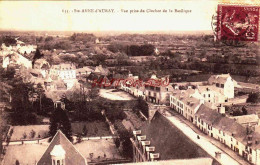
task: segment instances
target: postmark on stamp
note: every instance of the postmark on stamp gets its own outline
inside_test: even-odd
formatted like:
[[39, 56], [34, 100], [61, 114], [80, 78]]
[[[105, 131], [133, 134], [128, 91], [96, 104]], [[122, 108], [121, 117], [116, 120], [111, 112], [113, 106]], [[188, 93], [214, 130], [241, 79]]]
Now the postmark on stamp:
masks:
[[217, 16], [217, 25], [216, 36], [218, 40], [225, 41], [238, 41], [236, 42], [243, 41], [257, 41], [258, 39], [259, 23], [259, 7], [247, 6], [227, 5], [221, 4], [223, 5], [218, 5]]

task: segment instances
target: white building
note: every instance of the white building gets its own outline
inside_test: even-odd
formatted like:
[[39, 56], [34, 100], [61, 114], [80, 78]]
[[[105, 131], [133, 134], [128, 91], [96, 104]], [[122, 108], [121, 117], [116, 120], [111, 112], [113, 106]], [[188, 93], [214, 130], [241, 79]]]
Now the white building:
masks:
[[64, 80], [67, 79], [76, 79], [76, 69], [75, 65], [71, 64], [67, 64], [63, 63], [63, 64], [56, 65], [52, 65], [50, 69], [50, 75], [53, 76], [57, 76]]
[[237, 82], [233, 79], [232, 78], [230, 75], [231, 74], [223, 74], [219, 75], [214, 75], [209, 78], [208, 81], [209, 84], [212, 85], [217, 86], [215, 87], [223, 89], [223, 93], [225, 97], [229, 99], [234, 98], [234, 89], [236, 85], [237, 87]]
[[77, 82], [76, 75], [76, 69], [75, 65], [71, 64], [67, 64], [63, 63], [63, 64], [56, 65], [52, 65], [49, 72], [49, 75], [53, 78], [61, 79], [66, 83], [67, 89], [71, 89]]
[[174, 109], [176, 111], [181, 114], [187, 119], [192, 122], [194, 122], [194, 116], [197, 111], [202, 104], [204, 104], [204, 101], [205, 100], [196, 98], [196, 90], [192, 89], [187, 89], [189, 90], [175, 90], [170, 96], [170, 107]]
[[3, 58], [3, 65], [2, 63], [3, 68], [7, 68], [10, 64], [17, 65], [21, 65], [27, 68], [27, 69], [32, 68], [32, 62], [26, 58], [19, 54], [14, 52], [13, 54], [8, 55]]

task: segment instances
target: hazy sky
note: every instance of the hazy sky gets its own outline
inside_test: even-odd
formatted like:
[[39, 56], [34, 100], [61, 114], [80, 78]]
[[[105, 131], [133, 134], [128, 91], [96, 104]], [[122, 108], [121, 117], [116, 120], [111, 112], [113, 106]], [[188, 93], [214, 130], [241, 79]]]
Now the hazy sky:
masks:
[[[20, 2], [18, 1], [0, 1], [0, 28], [4, 30], [51, 30], [58, 31], [56, 30], [67, 31], [184, 31], [211, 30], [211, 18], [216, 9], [217, 5], [217, 1], [209, 1], [205, 0], [199, 1], [194, 1], [148, 1], [79, 1], [58, 1], [54, 2], [48, 1], [39, 2], [27, 1]], [[75, 9], [81, 10], [84, 9], [114, 9], [114, 13], [71, 13]], [[166, 9], [167, 13], [147, 13], [147, 9], [153, 9], [161, 10]], [[131, 13], [129, 12], [134, 9], [138, 10], [142, 9], [146, 12], [143, 13]], [[189, 13], [175, 12], [175, 9], [179, 10], [183, 9], [192, 11]], [[120, 9], [128, 10], [128, 13], [123, 13]], [[70, 13], [65, 13], [61, 10], [70, 10]], [[171, 13], [169, 12], [169, 8], [174, 11]]]

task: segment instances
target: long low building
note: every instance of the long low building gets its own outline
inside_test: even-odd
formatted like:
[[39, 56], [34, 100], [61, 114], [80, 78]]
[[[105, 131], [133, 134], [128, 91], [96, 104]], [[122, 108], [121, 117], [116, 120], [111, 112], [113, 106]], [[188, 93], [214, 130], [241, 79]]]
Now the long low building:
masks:
[[238, 123], [233, 119], [229, 118], [224, 115], [219, 113], [215, 110], [211, 109], [204, 105], [201, 105], [198, 110], [195, 114], [195, 125], [206, 134], [218, 140], [222, 143], [247, 160], [251, 163], [258, 165], [260, 164], [260, 134], [255, 131], [249, 127], [244, 127]]

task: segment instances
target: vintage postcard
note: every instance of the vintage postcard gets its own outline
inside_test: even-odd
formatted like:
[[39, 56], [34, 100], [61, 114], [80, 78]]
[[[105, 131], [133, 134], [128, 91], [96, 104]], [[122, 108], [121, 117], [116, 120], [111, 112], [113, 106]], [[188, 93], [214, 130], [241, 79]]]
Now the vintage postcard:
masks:
[[182, 0], [104, 1], [85, 0], [71, 1], [29, 1], [13, 1], [1, 0], [0, 5], [0, 165], [104, 165], [108, 164], [177, 165], [260, 165], [260, 33], [259, 28], [260, 0]]

